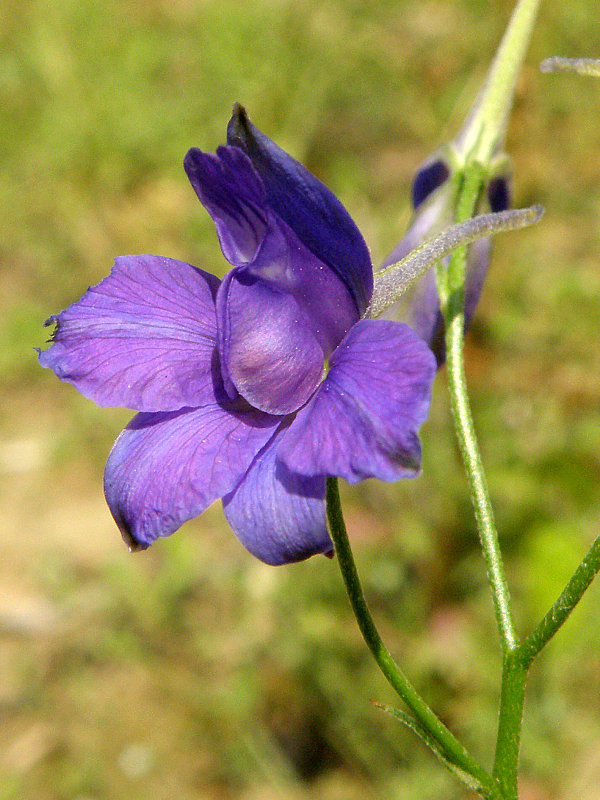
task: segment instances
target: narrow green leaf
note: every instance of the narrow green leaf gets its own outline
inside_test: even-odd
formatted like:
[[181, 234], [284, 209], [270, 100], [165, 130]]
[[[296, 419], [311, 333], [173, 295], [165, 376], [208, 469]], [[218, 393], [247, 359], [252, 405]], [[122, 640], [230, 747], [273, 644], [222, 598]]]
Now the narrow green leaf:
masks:
[[394, 707], [376, 702], [372, 701], [374, 705], [394, 717], [419, 737], [423, 742], [436, 756], [445, 767], [456, 777], [472, 791], [476, 792], [487, 798], [491, 797], [489, 790], [483, 786], [479, 779], [467, 772], [450, 760], [440, 747], [438, 743], [425, 731], [415, 719], [408, 714]]

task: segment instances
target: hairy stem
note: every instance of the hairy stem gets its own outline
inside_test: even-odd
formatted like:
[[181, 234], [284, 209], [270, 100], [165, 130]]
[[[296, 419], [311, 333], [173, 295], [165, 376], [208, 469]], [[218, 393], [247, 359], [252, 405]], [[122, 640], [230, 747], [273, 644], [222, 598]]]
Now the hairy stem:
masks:
[[516, 230], [537, 223], [543, 214], [543, 209], [539, 204], [527, 208], [486, 214], [478, 216], [456, 225], [425, 242], [399, 262], [390, 265], [375, 274], [374, 290], [366, 316], [377, 317], [388, 307], [397, 301], [411, 285], [429, 269], [459, 246], [469, 244], [481, 238], [502, 232]]
[[519, 657], [516, 649], [505, 656], [503, 667], [496, 753], [493, 773], [501, 785], [503, 800], [518, 800], [518, 769], [523, 711], [528, 666], [523, 664]]
[[[509, 595], [487, 482], [476, 435], [468, 396], [464, 363], [464, 288], [466, 264], [466, 248], [458, 248], [450, 257], [445, 284], [440, 292], [446, 328], [447, 372], [453, 414], [459, 447], [467, 476], [479, 534], [493, 597], [498, 627], [504, 653], [511, 651], [517, 643]], [[468, 219], [474, 212], [483, 183], [481, 168], [476, 165], [466, 175], [457, 210], [458, 222]]]
[[596, 77], [600, 77], [600, 59], [584, 58], [567, 58], [555, 56], [544, 60], [540, 66], [541, 71], [546, 73], [555, 72], [573, 72], [582, 75]]
[[[478, 530], [494, 604], [503, 653], [503, 669], [494, 776], [500, 783], [504, 800], [517, 800], [517, 778], [521, 725], [527, 669], [515, 658], [517, 642], [507, 582], [486, 479], [473, 422], [467, 390], [464, 362], [464, 291], [466, 267], [466, 248], [459, 248], [450, 258], [447, 271], [438, 270], [438, 283], [442, 310], [445, 318], [448, 381], [456, 433], [469, 484]], [[458, 221], [468, 218], [474, 213], [483, 184], [484, 171], [480, 165], [475, 164], [466, 170], [457, 208]]]

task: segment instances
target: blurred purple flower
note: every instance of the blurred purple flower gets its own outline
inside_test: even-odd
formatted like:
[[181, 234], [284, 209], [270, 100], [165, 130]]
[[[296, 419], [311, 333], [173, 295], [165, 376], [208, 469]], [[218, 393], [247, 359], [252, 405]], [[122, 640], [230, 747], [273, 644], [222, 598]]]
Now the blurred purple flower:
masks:
[[[411, 197], [414, 215], [409, 228], [404, 237], [382, 264], [384, 268], [401, 260], [426, 240], [455, 223], [455, 187], [452, 180], [452, 159], [443, 151], [423, 163], [417, 172], [413, 182]], [[404, 304], [386, 310], [385, 317], [394, 319], [404, 315], [413, 330], [428, 344], [434, 353], [439, 367], [445, 362], [444, 322], [437, 291], [434, 269], [430, 269], [417, 283], [411, 295], [411, 301], [407, 314]], [[491, 238], [483, 238], [471, 244], [468, 250], [465, 286], [465, 332], [469, 327], [481, 294], [491, 257]], [[510, 205], [510, 176], [505, 173], [496, 176], [487, 182], [484, 193], [480, 201], [478, 213], [506, 211]], [[455, 143], [460, 146], [460, 136]]]
[[312, 175], [253, 126], [238, 105], [228, 128], [228, 144], [212, 154], [190, 149], [183, 163], [194, 190], [214, 220], [224, 255], [234, 267], [222, 281], [186, 263], [151, 255], [119, 257], [110, 275], [47, 324], [57, 323], [50, 349], [40, 353], [40, 362], [102, 406], [123, 406], [140, 411], [116, 440], [105, 469], [105, 494], [112, 513], [126, 541], [134, 549], [145, 549], [158, 537], [168, 536], [220, 497], [231, 528], [250, 552], [269, 564], [279, 564], [333, 551], [325, 520], [325, 477], [340, 476], [353, 483], [372, 476], [388, 481], [416, 475], [421, 461], [418, 429], [427, 416], [435, 364], [430, 351], [406, 324], [363, 318], [373, 289], [372, 265], [364, 240], [340, 202]]

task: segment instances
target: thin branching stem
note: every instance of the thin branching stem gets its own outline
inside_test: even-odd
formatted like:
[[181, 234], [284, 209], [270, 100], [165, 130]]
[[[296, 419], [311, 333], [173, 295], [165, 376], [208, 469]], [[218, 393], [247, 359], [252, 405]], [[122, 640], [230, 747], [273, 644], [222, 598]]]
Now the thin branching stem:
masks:
[[520, 659], [524, 665], [529, 666], [535, 657], [545, 646], [565, 622], [591, 583], [600, 570], [600, 536], [594, 542], [559, 597], [535, 629], [522, 643], [518, 649]]

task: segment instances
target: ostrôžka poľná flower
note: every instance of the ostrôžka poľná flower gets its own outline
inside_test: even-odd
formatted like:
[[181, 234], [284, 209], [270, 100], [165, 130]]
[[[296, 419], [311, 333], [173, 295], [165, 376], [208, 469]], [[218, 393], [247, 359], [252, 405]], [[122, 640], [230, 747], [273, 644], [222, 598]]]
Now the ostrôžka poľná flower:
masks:
[[224, 256], [234, 266], [223, 280], [186, 263], [152, 255], [119, 257], [109, 276], [46, 324], [56, 324], [50, 347], [39, 355], [41, 364], [102, 406], [122, 406], [139, 411], [115, 442], [105, 469], [105, 497], [124, 538], [133, 549], [144, 549], [160, 536], [168, 536], [220, 497], [230, 526], [247, 549], [268, 564], [282, 564], [333, 551], [325, 520], [325, 477], [340, 476], [353, 483], [372, 476], [388, 481], [417, 475], [421, 457], [417, 432], [428, 412], [435, 360], [422, 341], [403, 323], [364, 318], [373, 288], [372, 264], [364, 239], [342, 205], [322, 183], [251, 124], [243, 108], [236, 105], [225, 145], [212, 154], [192, 148], [183, 163], [194, 190], [214, 221]]

